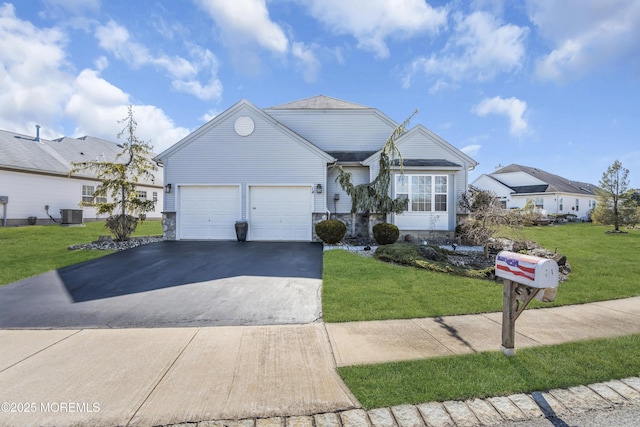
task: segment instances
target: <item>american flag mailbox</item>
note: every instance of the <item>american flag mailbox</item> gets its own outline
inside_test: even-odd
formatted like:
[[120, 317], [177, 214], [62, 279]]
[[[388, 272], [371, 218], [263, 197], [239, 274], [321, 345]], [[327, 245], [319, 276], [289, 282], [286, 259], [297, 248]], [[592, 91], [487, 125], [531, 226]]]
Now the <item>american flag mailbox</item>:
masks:
[[515, 355], [515, 321], [534, 297], [543, 302], [551, 302], [555, 300], [559, 279], [559, 271], [557, 263], [550, 259], [515, 253], [507, 251], [502, 251], [496, 256], [495, 267], [495, 275], [503, 279], [504, 286], [503, 301], [502, 346], [503, 353], [509, 356]]
[[523, 285], [535, 288], [557, 288], [558, 284], [558, 265], [554, 260], [550, 259], [527, 255], [506, 251], [502, 251], [496, 256], [495, 269], [496, 276], [519, 283]]

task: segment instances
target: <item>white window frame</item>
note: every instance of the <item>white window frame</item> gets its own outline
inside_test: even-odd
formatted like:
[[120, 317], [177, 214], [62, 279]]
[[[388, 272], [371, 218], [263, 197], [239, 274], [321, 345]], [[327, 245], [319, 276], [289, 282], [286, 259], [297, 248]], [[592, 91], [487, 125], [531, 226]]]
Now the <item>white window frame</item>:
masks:
[[[396, 174], [394, 184], [395, 199], [405, 194], [409, 202], [406, 212], [411, 213], [444, 213], [448, 212], [448, 208], [449, 196], [448, 192], [449, 188], [449, 179], [448, 175], [438, 174]], [[431, 190], [427, 193], [423, 193], [425, 197], [418, 200], [413, 200], [414, 190], [414, 186], [428, 184]], [[418, 182], [420, 177], [429, 178], [429, 183], [422, 183]], [[444, 191], [442, 191], [442, 180], [444, 180]], [[424, 205], [424, 209], [420, 209], [420, 205]], [[400, 180], [407, 183], [402, 185]], [[406, 191], [401, 191], [406, 187]]]
[[104, 197], [96, 197], [94, 200], [95, 189], [95, 185], [82, 185], [82, 204], [87, 206], [91, 206], [95, 204], [102, 203], [107, 203], [107, 199]]
[[82, 203], [85, 204], [89, 205], [94, 203], [93, 196], [93, 195], [95, 191], [95, 186], [91, 185], [82, 185]]

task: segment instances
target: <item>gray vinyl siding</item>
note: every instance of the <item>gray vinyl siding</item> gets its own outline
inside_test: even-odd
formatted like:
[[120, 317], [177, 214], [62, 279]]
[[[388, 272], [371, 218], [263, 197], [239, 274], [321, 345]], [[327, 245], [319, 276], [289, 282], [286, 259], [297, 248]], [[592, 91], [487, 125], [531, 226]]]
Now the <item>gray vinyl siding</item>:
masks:
[[324, 151], [375, 151], [380, 149], [394, 130], [396, 125], [372, 109], [369, 110], [264, 110], [271, 116], [311, 142]]
[[[339, 184], [335, 180], [338, 175], [338, 171], [335, 169], [330, 169], [328, 173], [327, 184], [327, 196], [326, 194], [327, 205], [331, 213], [350, 213], [351, 209], [351, 197], [346, 194]], [[368, 167], [344, 167], [345, 171], [352, 173], [352, 183], [357, 185], [369, 182], [369, 172]], [[334, 199], [335, 194], [339, 194], [339, 200], [335, 204]]]
[[[461, 156], [456, 156], [454, 152], [444, 147], [438, 142], [419, 132], [417, 132], [399, 142], [399, 149], [404, 159], [441, 159], [450, 161], [459, 165], [463, 168], [458, 171], [454, 171], [445, 169], [441, 170], [435, 168], [423, 169], [414, 169], [404, 168], [405, 173], [424, 173], [449, 175], [453, 177], [455, 192], [454, 194], [456, 202], [461, 194], [465, 192], [467, 187], [466, 176], [467, 178], [467, 169], [470, 165], [464, 163], [465, 160]], [[374, 180], [379, 171], [379, 157], [376, 156], [375, 160], [370, 167], [370, 179]]]
[[[242, 217], [246, 220], [247, 185], [307, 185], [315, 187], [318, 183], [325, 185], [326, 179], [326, 159], [284, 131], [281, 126], [248, 109], [242, 108], [198, 135], [197, 139], [188, 142], [163, 159], [165, 164], [165, 183], [171, 183], [174, 188], [182, 184], [239, 184], [242, 190]], [[254, 133], [246, 137], [239, 136], [234, 129], [235, 120], [241, 116], [249, 116], [255, 121]], [[315, 194], [314, 199], [314, 211], [322, 212], [326, 211], [324, 194]], [[176, 211], [175, 201], [176, 191], [165, 195], [165, 211]]]

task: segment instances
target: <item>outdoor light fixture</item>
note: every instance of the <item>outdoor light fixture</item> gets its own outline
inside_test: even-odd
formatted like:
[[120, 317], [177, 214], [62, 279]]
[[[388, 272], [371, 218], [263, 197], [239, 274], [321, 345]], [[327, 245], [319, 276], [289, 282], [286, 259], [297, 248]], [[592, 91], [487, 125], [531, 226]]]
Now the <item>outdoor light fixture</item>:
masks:
[[165, 190], [166, 188], [166, 193], [171, 193], [172, 183], [171, 185], [170, 183], [166, 185]]
[[323, 184], [316, 184], [316, 192], [317, 194], [321, 194], [323, 190], [322, 185]]

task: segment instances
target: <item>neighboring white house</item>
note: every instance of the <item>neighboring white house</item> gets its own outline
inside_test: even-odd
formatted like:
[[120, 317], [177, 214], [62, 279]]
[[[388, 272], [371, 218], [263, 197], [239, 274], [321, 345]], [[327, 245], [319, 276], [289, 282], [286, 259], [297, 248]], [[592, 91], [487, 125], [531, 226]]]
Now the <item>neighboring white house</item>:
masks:
[[[169, 239], [235, 239], [235, 221], [247, 221], [249, 225], [248, 240], [281, 240], [304, 241], [317, 240], [313, 225], [329, 216], [346, 221], [349, 234], [362, 237], [367, 234], [370, 223], [366, 215], [350, 215], [351, 200], [336, 182], [337, 172], [333, 165], [338, 164], [353, 174], [355, 184], [369, 182], [377, 176], [379, 152], [398, 124], [376, 109], [324, 96], [317, 96], [262, 110], [245, 99], [237, 103], [162, 153], [157, 157], [164, 164], [164, 181], [172, 190], [165, 195], [163, 218], [165, 237]], [[435, 232], [451, 235], [456, 225], [456, 207], [458, 196], [466, 190], [468, 174], [477, 164], [473, 159], [419, 124], [396, 140], [404, 161], [402, 175], [398, 166], [393, 178], [393, 197], [409, 198], [409, 210], [401, 215], [389, 215], [388, 221], [397, 224], [401, 232], [422, 235]]]
[[[122, 150], [122, 146], [112, 142], [89, 136], [78, 138], [65, 137], [54, 140], [39, 138], [39, 128], [35, 137], [0, 130], [0, 226], [24, 225], [29, 223], [29, 218], [39, 224], [75, 221], [78, 217], [77, 212], [82, 210], [82, 221], [93, 221], [100, 219], [93, 207], [80, 205], [83, 201], [90, 202], [95, 188], [101, 183], [89, 172], [69, 174], [73, 167], [71, 162], [78, 162], [96, 160], [113, 161]], [[142, 183], [139, 187], [139, 196], [157, 201], [155, 211], [146, 214], [149, 219], [161, 217], [163, 198], [162, 174], [159, 168], [154, 182]], [[64, 210], [74, 218], [63, 218], [61, 210]]]
[[564, 214], [572, 214], [583, 220], [589, 219], [597, 199], [595, 191], [597, 186], [587, 183], [573, 181], [539, 169], [515, 164], [504, 167], [501, 167], [491, 174], [483, 174], [472, 182], [472, 186], [479, 189], [492, 191], [497, 195], [505, 208], [524, 208], [528, 201], [533, 202], [535, 208], [539, 209], [543, 215]]

